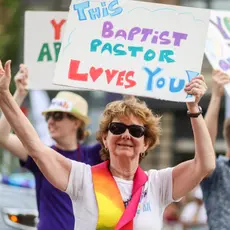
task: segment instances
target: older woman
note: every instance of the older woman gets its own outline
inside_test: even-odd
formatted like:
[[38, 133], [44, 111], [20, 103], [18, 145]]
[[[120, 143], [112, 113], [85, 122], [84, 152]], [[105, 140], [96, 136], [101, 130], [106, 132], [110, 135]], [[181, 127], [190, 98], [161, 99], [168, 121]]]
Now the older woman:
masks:
[[0, 106], [9, 122], [27, 150], [48, 180], [57, 188], [68, 193], [72, 200], [75, 218], [75, 229], [107, 229], [138, 230], [161, 229], [163, 212], [166, 206], [171, 202], [179, 199], [190, 191], [206, 176], [215, 169], [215, 156], [210, 137], [198, 105], [199, 100], [207, 89], [202, 76], [194, 78], [185, 88], [187, 93], [195, 95], [195, 102], [187, 103], [188, 113], [191, 119], [195, 143], [195, 158], [174, 167], [161, 170], [152, 170], [145, 172], [139, 167], [139, 163], [145, 156], [148, 150], [157, 144], [159, 137], [159, 117], [154, 116], [144, 103], [134, 99], [113, 102], [106, 107], [103, 115], [98, 134], [98, 140], [103, 144], [103, 158], [107, 161], [97, 166], [91, 167], [83, 163], [71, 161], [55, 151], [43, 145], [33, 128], [16, 104], [9, 91], [10, 73], [10, 60], [5, 65], [5, 69], [0, 67]]
[[[46, 119], [50, 135], [56, 143], [51, 148], [55, 150], [68, 159], [81, 162], [92, 165], [100, 163], [101, 161], [99, 152], [101, 148], [101, 144], [97, 144], [90, 146], [80, 144], [84, 139], [86, 135], [85, 128], [89, 121], [87, 114], [88, 110], [88, 105], [85, 99], [78, 95], [70, 92], [60, 91], [52, 101], [50, 105], [43, 113]], [[55, 188], [44, 176], [35, 162], [35, 158], [31, 158], [30, 153], [28, 150], [18, 138], [15, 134], [10, 133], [11, 128], [4, 116], [2, 116], [0, 120], [0, 146], [6, 149], [19, 158], [21, 166], [26, 168], [34, 174], [36, 185], [36, 192], [37, 204], [39, 212], [39, 219], [38, 230], [48, 230], [52, 229], [59, 230], [69, 230], [74, 229], [74, 218], [72, 204], [71, 200], [67, 194]], [[19, 104], [21, 104], [27, 94], [27, 76], [28, 78], [27, 68], [23, 65], [21, 65], [16, 80], [17, 89], [14, 96], [15, 101]], [[49, 162], [49, 158], [47, 158], [47, 163]], [[16, 118], [19, 123], [21, 121]]]

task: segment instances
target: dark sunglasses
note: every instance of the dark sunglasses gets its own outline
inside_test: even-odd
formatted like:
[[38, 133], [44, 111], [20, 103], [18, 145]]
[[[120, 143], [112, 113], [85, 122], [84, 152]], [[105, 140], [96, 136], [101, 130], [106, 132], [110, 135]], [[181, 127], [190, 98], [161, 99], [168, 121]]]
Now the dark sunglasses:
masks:
[[136, 125], [126, 125], [122, 123], [117, 122], [113, 122], [109, 125], [108, 129], [111, 133], [115, 135], [119, 135], [125, 132], [127, 128], [129, 131], [129, 132], [133, 137], [138, 138], [142, 137], [145, 133], [145, 128], [144, 126]]
[[52, 117], [53, 120], [56, 121], [60, 121], [64, 119], [66, 117], [72, 120], [76, 119], [74, 116], [68, 113], [58, 112], [48, 112], [47, 114], [46, 112], [45, 119], [47, 121]]

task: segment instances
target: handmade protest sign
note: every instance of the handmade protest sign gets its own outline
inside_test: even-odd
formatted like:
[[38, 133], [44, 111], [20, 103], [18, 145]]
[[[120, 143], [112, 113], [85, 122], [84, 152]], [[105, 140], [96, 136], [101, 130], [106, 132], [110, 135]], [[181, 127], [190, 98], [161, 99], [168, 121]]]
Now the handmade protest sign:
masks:
[[226, 11], [216, 11], [212, 10], [210, 16], [210, 20], [207, 39], [205, 49], [205, 53], [213, 68], [221, 69], [223, 71], [230, 73], [230, 12]]
[[209, 11], [201, 9], [183, 7], [134, 1], [120, 1], [116, 0], [104, 1], [72, 1], [62, 45], [55, 71], [55, 76], [52, 83], [75, 87], [101, 90], [126, 94], [156, 98], [174, 101], [192, 101], [195, 99], [184, 92], [184, 87], [191, 79], [199, 74], [203, 58], [204, 49], [209, 17]]
[[[230, 75], [230, 12], [226, 11], [216, 11], [212, 10], [210, 16], [210, 20], [207, 39], [205, 49], [205, 53], [210, 63], [214, 69], [219, 69], [226, 73]], [[225, 86], [226, 92], [227, 90], [228, 95], [230, 95], [230, 83]]]
[[55, 90], [66, 88], [68, 87], [53, 85], [52, 80], [54, 76], [54, 72], [55, 66], [61, 46], [62, 37], [64, 33], [64, 29], [66, 22], [68, 12], [63, 12], [27, 11], [25, 14], [25, 28], [24, 51], [24, 62], [28, 67], [30, 76], [29, 81], [29, 88], [39, 90], [39, 89], [46, 90]]

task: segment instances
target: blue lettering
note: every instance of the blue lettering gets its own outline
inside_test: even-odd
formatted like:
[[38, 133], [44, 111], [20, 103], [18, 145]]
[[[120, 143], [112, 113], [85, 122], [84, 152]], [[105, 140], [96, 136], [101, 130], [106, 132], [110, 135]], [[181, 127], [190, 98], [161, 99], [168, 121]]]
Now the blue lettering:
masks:
[[154, 59], [156, 55], [155, 51], [154, 51], [150, 49], [145, 53], [144, 58], [145, 61], [150, 61]]
[[74, 10], [77, 11], [77, 14], [80, 21], [85, 20], [87, 20], [87, 18], [85, 14], [84, 10], [90, 6], [89, 1], [85, 1], [87, 2], [83, 2], [78, 4], [74, 4], [73, 7]]
[[162, 62], [167, 61], [165, 62], [170, 63], [175, 62], [175, 60], [174, 60], [168, 56], [173, 55], [174, 55], [174, 52], [171, 50], [161, 50], [160, 53], [159, 61]]
[[151, 207], [149, 202], [145, 204], [144, 204], [143, 208], [143, 212], [149, 212], [147, 211], [151, 212]]
[[91, 41], [90, 50], [92, 52], [96, 52], [97, 51], [97, 47], [101, 45], [102, 44], [101, 40], [97, 39], [95, 39]]
[[122, 44], [116, 44], [114, 47], [113, 51], [115, 52], [115, 56], [124, 55], [128, 54], [123, 50], [120, 50], [119, 47], [125, 48], [124, 47], [124, 45]]
[[116, 8], [113, 7], [117, 5], [118, 5], [118, 0], [115, 0], [111, 2], [108, 6], [109, 11], [111, 11], [110, 14], [110, 16], [114, 16], [118, 15], [122, 13], [123, 9], [119, 6]]
[[108, 50], [111, 55], [112, 53], [112, 45], [110, 43], [106, 43], [103, 47], [101, 51], [101, 53], [102, 53], [107, 50], [107, 52]]
[[129, 46], [128, 49], [131, 53], [132, 58], [133, 57], [136, 57], [137, 56], [137, 52], [143, 52], [143, 47]]
[[162, 76], [159, 80], [158, 78], [156, 85], [157, 85], [157, 88], [163, 88], [165, 85], [165, 80]]
[[159, 74], [163, 69], [162, 69], [159, 67], [156, 68], [155, 71], [152, 72], [148, 67], [144, 67], [144, 69], [147, 73], [148, 74], [148, 78], [146, 90], [148, 91], [152, 91], [153, 81], [153, 77]]
[[96, 20], [96, 19], [101, 17], [100, 10], [100, 8], [98, 7], [94, 8], [96, 9], [91, 9], [88, 11], [90, 16], [91, 20]]
[[[168, 91], [172, 93], [176, 93], [180, 92], [184, 89], [186, 81], [186, 79], [180, 79], [177, 77], [170, 77], [168, 78], [164, 76], [160, 76], [159, 75], [163, 70], [163, 68], [158, 67], [153, 71], [147, 67], [142, 68], [147, 72], [148, 76], [147, 84], [146, 89], [148, 91], [153, 91], [154, 87], [158, 88], [159, 89], [166, 87], [168, 87]], [[185, 71], [190, 82], [194, 77], [195, 77], [199, 75], [199, 73], [197, 72], [189, 71]], [[191, 95], [187, 95], [187, 99], [189, 97], [191, 97]], [[155, 76], [159, 76], [159, 77], [156, 78]]]
[[105, 17], [109, 15], [108, 9], [106, 7], [106, 3], [104, 2], [102, 2], [101, 5], [103, 8], [102, 7], [103, 17]]
[[[199, 73], [198, 72], [190, 71], [186, 71], [187, 76], [188, 78], [188, 82], [189, 82], [195, 77], [199, 75]], [[186, 98], [192, 97], [193, 96], [189, 94], [188, 93]]]
[[[115, 16], [121, 14], [123, 10], [122, 7], [119, 6], [118, 0], [113, 0], [108, 6], [107, 8], [106, 3], [107, 2], [101, 2], [100, 6], [93, 8], [89, 8], [90, 6], [90, 1], [87, 1], [76, 4], [73, 4], [73, 7], [74, 11], [77, 11], [78, 18], [80, 21], [87, 20], [87, 19], [94, 20], [109, 16]], [[88, 16], [87, 14], [88, 12]]]
[[172, 92], [175, 93], [180, 91], [184, 88], [185, 82], [185, 80], [181, 79], [180, 78], [179, 83], [176, 87], [175, 84], [176, 78], [170, 78], [170, 85], [169, 89], [171, 93]]
[[198, 72], [190, 71], [186, 71], [187, 76], [188, 78], [188, 82], [190, 82], [193, 78], [198, 76], [200, 74]]

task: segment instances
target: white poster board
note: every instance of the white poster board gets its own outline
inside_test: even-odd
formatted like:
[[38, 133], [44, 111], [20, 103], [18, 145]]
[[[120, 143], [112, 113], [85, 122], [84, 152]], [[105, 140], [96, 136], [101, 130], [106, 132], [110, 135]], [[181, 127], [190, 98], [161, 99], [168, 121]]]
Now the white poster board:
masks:
[[[210, 20], [207, 39], [205, 49], [205, 53], [210, 63], [214, 69], [219, 69], [226, 73], [230, 75], [230, 11], [216, 11], [212, 10], [210, 16]], [[228, 95], [230, 95], [230, 84], [227, 84], [225, 87], [226, 90]]]
[[195, 99], [184, 92], [185, 84], [200, 73], [203, 58], [205, 42], [209, 19], [209, 10], [134, 1], [120, 1], [116, 0], [110, 1], [91, 1], [77, 2], [73, 0], [71, 4], [68, 19], [58, 62], [56, 66], [53, 83], [60, 85], [65, 85], [75, 87], [93, 89], [132, 95], [142, 96], [174, 101], [192, 101]]
[[70, 89], [70, 87], [57, 86], [52, 84], [52, 80], [54, 76], [54, 72], [56, 63], [61, 46], [61, 42], [68, 13], [69, 12], [59, 12], [27, 11], [25, 14], [25, 25], [24, 48], [24, 62], [27, 66], [29, 70], [29, 89], [38, 90], [53, 90]]

